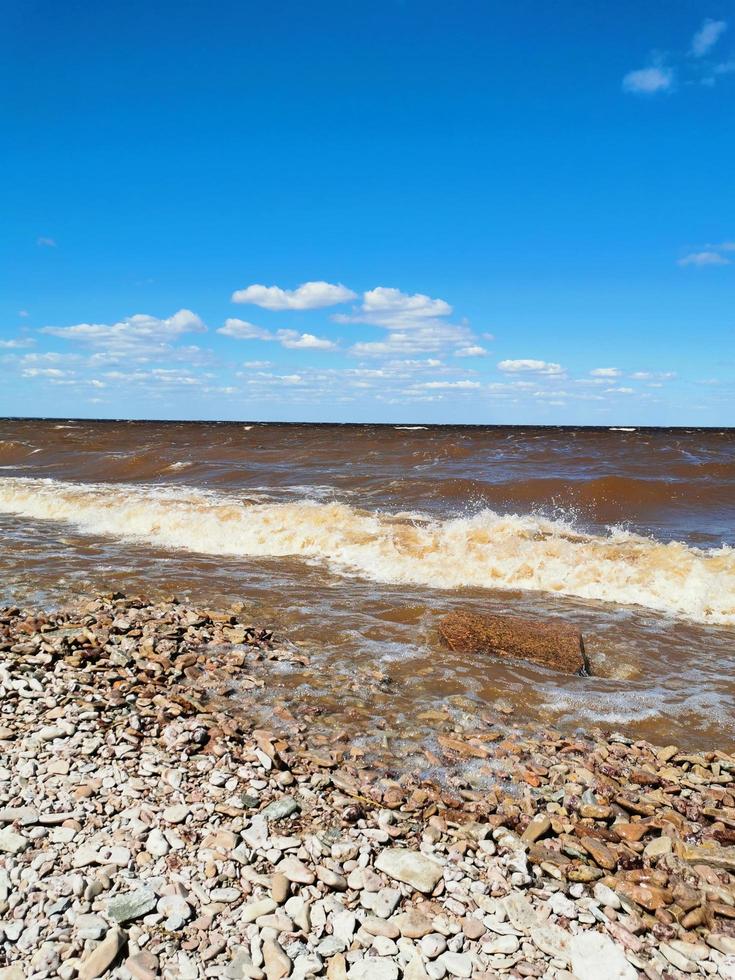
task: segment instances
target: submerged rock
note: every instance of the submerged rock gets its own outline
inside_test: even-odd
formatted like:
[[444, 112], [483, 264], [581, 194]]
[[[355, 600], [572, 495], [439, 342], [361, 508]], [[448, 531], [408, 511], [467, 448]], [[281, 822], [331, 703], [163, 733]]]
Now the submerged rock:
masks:
[[562, 672], [586, 676], [591, 673], [581, 633], [574, 627], [564, 624], [535, 621], [503, 616], [481, 616], [461, 610], [446, 615], [440, 622], [438, 628], [441, 639], [453, 651], [466, 654], [490, 654], [501, 657], [524, 660]]

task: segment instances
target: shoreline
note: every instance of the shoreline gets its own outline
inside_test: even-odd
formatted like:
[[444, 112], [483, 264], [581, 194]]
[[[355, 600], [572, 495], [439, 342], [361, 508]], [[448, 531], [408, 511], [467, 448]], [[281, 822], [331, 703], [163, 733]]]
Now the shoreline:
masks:
[[[223, 709], [228, 676], [258, 686], [264, 680], [250, 672], [249, 654], [263, 661], [298, 658], [298, 651], [245, 620], [241, 611], [207, 612], [174, 602], [151, 603], [113, 593], [61, 614], [0, 610], [0, 980], [52, 977], [267, 977], [390, 978], [526, 976], [570, 978], [702, 975], [735, 977], [735, 755], [719, 751], [691, 753], [595, 731], [571, 736], [490, 731], [483, 737], [458, 730], [438, 736], [444, 751], [457, 762], [458, 777], [441, 786], [410, 772], [383, 771], [344, 741], [310, 737], [308, 719], [274, 717], [270, 731]], [[498, 764], [498, 781], [489, 789], [475, 790], [461, 778], [462, 759]]]

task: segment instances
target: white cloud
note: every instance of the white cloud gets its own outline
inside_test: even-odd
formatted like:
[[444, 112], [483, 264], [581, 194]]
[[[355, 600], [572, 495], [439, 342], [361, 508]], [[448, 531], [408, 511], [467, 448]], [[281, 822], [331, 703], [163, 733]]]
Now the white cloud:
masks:
[[501, 371], [509, 373], [532, 372], [532, 373], [548, 375], [560, 375], [564, 373], [564, 369], [557, 363], [533, 359], [518, 359], [514, 360], [504, 360], [498, 363], [498, 367]]
[[422, 383], [415, 386], [422, 389], [463, 389], [467, 390], [478, 389], [482, 386], [479, 382], [468, 380], [460, 380], [458, 381], [434, 381]]
[[640, 69], [629, 72], [624, 76], [622, 83], [623, 90], [628, 93], [649, 95], [670, 90], [674, 82], [674, 73], [672, 69], [666, 67], [652, 66], [647, 68]]
[[35, 341], [31, 338], [23, 337], [6, 340], [0, 340], [0, 348], [7, 349], [20, 349], [29, 347], [34, 345]]
[[413, 326], [419, 326], [428, 321], [451, 315], [453, 307], [441, 299], [435, 299], [421, 293], [407, 294], [393, 287], [378, 287], [363, 294], [363, 301], [357, 312], [352, 315], [338, 315], [333, 318], [339, 322], [367, 323], [394, 329], [407, 329]]
[[27, 309], [22, 309], [18, 311], [18, 316], [22, 318], [28, 318], [30, 315]]
[[272, 311], [316, 309], [339, 304], [356, 298], [356, 293], [341, 284], [332, 284], [322, 281], [305, 282], [294, 290], [285, 290], [279, 287], [254, 284], [232, 293], [232, 302], [253, 304]]
[[201, 319], [190, 310], [182, 309], [170, 317], [162, 319], [145, 314], [136, 314], [113, 324], [100, 324], [82, 323], [66, 327], [44, 327], [41, 332], [65, 339], [104, 349], [108, 352], [118, 354], [127, 350], [136, 351], [147, 347], [162, 352], [170, 342], [185, 333], [198, 332], [205, 332], [206, 328]]
[[279, 330], [276, 334], [276, 339], [280, 342], [283, 347], [291, 349], [309, 349], [334, 350], [337, 346], [334, 342], [327, 339], [318, 337], [310, 333], [301, 333], [291, 330]]
[[730, 264], [730, 260], [717, 252], [712, 251], [693, 252], [678, 260], [678, 265], [683, 266], [695, 266], [700, 267], [713, 265], [718, 266]]
[[607, 367], [605, 368], [597, 368], [590, 371], [590, 376], [603, 378], [608, 377], [612, 378], [620, 376], [622, 372], [618, 369], [613, 367]]
[[73, 363], [81, 361], [80, 356], [73, 354], [64, 354], [57, 352], [50, 351], [46, 352], [29, 352], [21, 356], [19, 362], [22, 366], [34, 365], [42, 363], [46, 364]]
[[727, 28], [727, 22], [714, 20], [707, 18], [703, 23], [700, 29], [694, 34], [691, 44], [691, 53], [696, 57], [702, 57], [708, 53], [715, 45]]
[[456, 346], [469, 347], [474, 337], [467, 326], [450, 323], [446, 319], [452, 312], [452, 306], [444, 300], [430, 297], [422, 293], [408, 294], [391, 287], [378, 287], [363, 294], [363, 302], [349, 314], [336, 314], [332, 319], [340, 323], [364, 323], [384, 328], [390, 331], [388, 338], [383, 341], [357, 342], [350, 351], [359, 356], [407, 355], [425, 352], [434, 352], [446, 347]]
[[473, 345], [460, 348], [454, 352], [454, 355], [458, 357], [471, 357], [486, 356], [489, 352], [484, 348], [478, 345]]
[[251, 361], [247, 361], [243, 363], [243, 366], [250, 369], [262, 369], [267, 368], [272, 366], [272, 362], [265, 360], [255, 360]]
[[45, 236], [39, 236], [36, 241], [36, 244], [40, 247], [49, 247], [54, 248], [57, 244], [53, 238]]
[[605, 389], [606, 393], [611, 393], [630, 394], [634, 393], [634, 389], [630, 387], [622, 386], [617, 387], [612, 387]]
[[31, 378], [40, 377], [54, 379], [62, 378], [67, 376], [68, 372], [54, 368], [25, 368], [22, 372], [23, 377]]
[[223, 326], [217, 329], [216, 333], [241, 340], [249, 340], [253, 339], [269, 341], [274, 339], [271, 332], [265, 329], [246, 321], [236, 318], [228, 318]]
[[623, 91], [639, 95], [652, 95], [694, 85], [711, 88], [716, 85], [718, 77], [735, 71], [735, 61], [729, 60], [714, 64], [708, 57], [728, 27], [726, 21], [707, 18], [693, 36], [688, 49], [666, 57], [674, 62], [674, 67], [668, 66], [660, 53], [653, 52], [649, 66], [625, 74], [622, 83]]
[[[203, 382], [203, 378], [178, 369], [162, 368], [155, 368], [147, 370], [121, 371], [117, 370], [105, 372], [105, 377], [109, 382], [139, 385], [152, 391], [163, 388], [200, 387]], [[205, 374], [205, 378], [212, 377]]]
[[421, 326], [409, 330], [390, 333], [385, 341], [365, 342], [357, 342], [349, 351], [354, 355], [361, 356], [412, 355], [412, 354], [437, 352], [455, 344], [465, 342], [471, 338], [468, 328], [452, 324], [427, 322]]
[[669, 380], [673, 379], [677, 376], [675, 372], [670, 371], [666, 372], [636, 371], [631, 374], [630, 378], [634, 380], [650, 380], [654, 379], [661, 380]]
[[235, 318], [228, 318], [223, 327], [218, 329], [217, 333], [240, 340], [256, 340], [280, 343], [284, 348], [293, 349], [309, 349], [334, 350], [338, 346], [334, 342], [326, 338], [321, 338], [309, 333], [302, 333], [298, 331], [289, 329], [282, 329], [272, 332], [246, 321]]

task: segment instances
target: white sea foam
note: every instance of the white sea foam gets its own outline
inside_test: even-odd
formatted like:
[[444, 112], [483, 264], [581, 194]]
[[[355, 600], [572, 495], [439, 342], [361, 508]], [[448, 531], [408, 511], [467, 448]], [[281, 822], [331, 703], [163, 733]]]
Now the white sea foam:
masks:
[[735, 624], [735, 550], [726, 546], [705, 551], [679, 542], [663, 543], [615, 528], [605, 536], [581, 532], [565, 522], [535, 515], [519, 516], [484, 510], [472, 516], [438, 521], [417, 513], [385, 514], [358, 509], [344, 503], [309, 500], [253, 502], [197, 489], [75, 483], [23, 478], [0, 479], [0, 511], [34, 519], [68, 522], [85, 533], [137, 540], [159, 547], [226, 556], [298, 556], [327, 563], [335, 570], [357, 573], [376, 581], [442, 588], [469, 587], [536, 590], [620, 604], [634, 604], [708, 624]]

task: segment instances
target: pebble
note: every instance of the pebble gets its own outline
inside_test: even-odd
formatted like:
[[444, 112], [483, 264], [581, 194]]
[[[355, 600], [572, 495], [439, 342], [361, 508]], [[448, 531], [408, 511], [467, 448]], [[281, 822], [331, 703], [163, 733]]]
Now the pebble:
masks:
[[547, 834], [551, 827], [551, 820], [548, 814], [539, 814], [531, 820], [522, 835], [521, 840], [532, 843]]
[[240, 917], [241, 921], [246, 924], [254, 921], [261, 916], [269, 914], [277, 908], [276, 902], [269, 898], [262, 898], [243, 907]]
[[599, 882], [594, 885], [593, 892], [594, 898], [603, 905], [615, 909], [621, 909], [621, 901], [617, 894], [605, 884]]
[[667, 836], [662, 836], [653, 840], [646, 845], [643, 852], [644, 857], [652, 861], [671, 853], [673, 849], [673, 841]]
[[277, 872], [271, 877], [271, 893], [274, 902], [279, 905], [283, 904], [287, 899], [290, 893], [290, 883], [288, 878], [284, 875]]
[[350, 980], [398, 980], [399, 974], [399, 968], [393, 960], [378, 956], [370, 958], [366, 956], [355, 960], [351, 966], [347, 975]]
[[184, 822], [190, 814], [190, 808], [184, 804], [174, 804], [163, 809], [162, 814], [163, 820], [168, 823], [175, 824], [179, 824]]
[[441, 954], [447, 949], [447, 943], [445, 937], [437, 933], [433, 933], [423, 937], [419, 942], [419, 946], [423, 955], [429, 959], [434, 959]]
[[83, 958], [78, 971], [79, 980], [93, 980], [104, 975], [111, 965], [115, 962], [126, 943], [126, 934], [117, 927], [109, 930], [103, 940]]
[[278, 941], [273, 938], [264, 942], [263, 949], [264, 967], [267, 980], [281, 980], [290, 974], [292, 967], [292, 962]]
[[277, 865], [277, 871], [285, 877], [290, 882], [309, 885], [314, 883], [316, 876], [303, 862], [294, 857], [286, 857]]
[[394, 916], [391, 921], [397, 926], [401, 935], [408, 938], [415, 939], [419, 939], [426, 935], [432, 931], [432, 924], [430, 919], [419, 911], [415, 909], [411, 909]]
[[495, 955], [499, 954], [506, 955], [511, 955], [519, 949], [520, 945], [518, 938], [512, 935], [498, 936], [488, 941], [483, 943], [482, 947], [484, 952], [489, 955]]
[[452, 977], [468, 978], [472, 976], [473, 968], [473, 963], [471, 955], [448, 951], [443, 953], [439, 959], [439, 962]]
[[107, 913], [110, 918], [120, 924], [142, 917], [156, 908], [157, 901], [155, 893], [151, 888], [142, 888], [135, 891], [116, 895], [109, 900], [107, 906]]
[[320, 866], [316, 870], [317, 878], [329, 889], [335, 891], [343, 892], [347, 890], [348, 886], [346, 878], [328, 868]]
[[401, 848], [388, 848], [381, 852], [375, 864], [376, 868], [396, 880], [410, 885], [417, 890], [424, 893], [431, 893], [437, 885], [443, 874], [443, 868], [438, 862], [417, 851]]
[[572, 938], [570, 944], [570, 955], [572, 972], [577, 980], [636, 980], [638, 974], [634, 967], [629, 963], [620, 947], [615, 945], [608, 937], [599, 932], [581, 932]]
[[233, 886], [228, 887], [218, 888], [212, 890], [209, 897], [212, 902], [222, 902], [227, 904], [231, 904], [240, 900], [242, 893], [240, 889]]
[[710, 933], [706, 939], [708, 945], [722, 953], [728, 955], [735, 955], [735, 936], [717, 933]]
[[287, 818], [299, 812], [301, 808], [300, 804], [293, 798], [288, 796], [272, 802], [265, 807], [261, 812], [261, 816], [267, 820], [273, 822], [279, 821]]
[[566, 962], [570, 961], [570, 933], [549, 922], [533, 925], [530, 930], [530, 936], [535, 945], [544, 953], [553, 958]]
[[157, 911], [162, 915], [167, 917], [163, 927], [171, 931], [175, 931], [182, 928], [185, 923], [192, 917], [192, 909], [186, 899], [179, 895], [166, 895], [159, 899], [157, 905]]
[[684, 954], [667, 943], [660, 943], [659, 950], [668, 961], [679, 970], [686, 973], [692, 973], [697, 972], [697, 963]]
[[124, 965], [134, 980], [155, 980], [159, 975], [159, 960], [153, 953], [144, 950], [126, 959]]
[[27, 837], [14, 831], [11, 828], [7, 827], [0, 831], [0, 851], [14, 855], [19, 854], [26, 850], [30, 843]]
[[169, 853], [170, 849], [170, 845], [160, 830], [155, 828], [149, 834], [145, 844], [145, 848], [148, 853], [155, 857], [162, 857]]

